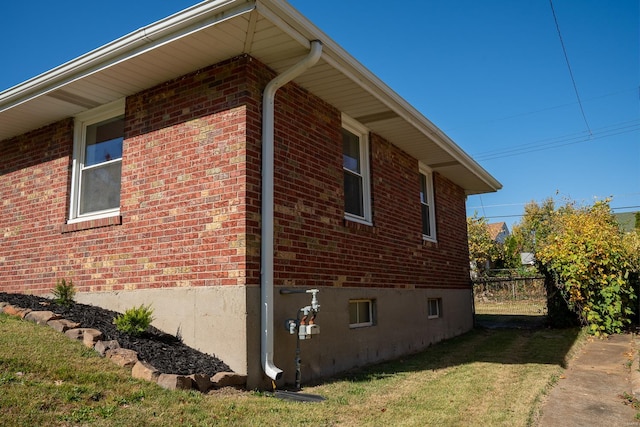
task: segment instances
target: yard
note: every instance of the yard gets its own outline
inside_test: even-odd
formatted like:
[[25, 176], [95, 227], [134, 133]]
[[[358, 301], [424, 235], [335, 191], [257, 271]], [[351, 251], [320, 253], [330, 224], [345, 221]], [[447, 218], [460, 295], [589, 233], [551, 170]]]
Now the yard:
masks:
[[407, 358], [352, 372], [340, 378], [331, 379], [321, 384], [304, 386], [304, 393], [323, 396], [326, 400], [319, 403], [303, 403], [277, 399], [270, 393], [258, 391], [217, 390], [206, 395], [195, 392], [166, 391], [153, 384], [131, 379], [128, 372], [51, 329], [0, 314], [0, 424], [7, 426], [38, 425], [134, 425], [163, 426], [186, 425], [340, 425], [345, 426], [420, 425], [455, 426], [464, 425], [519, 426], [534, 425], [546, 392], [560, 375], [567, 360], [582, 338], [578, 329], [551, 330], [477, 329], [457, 338], [433, 346], [426, 351]]

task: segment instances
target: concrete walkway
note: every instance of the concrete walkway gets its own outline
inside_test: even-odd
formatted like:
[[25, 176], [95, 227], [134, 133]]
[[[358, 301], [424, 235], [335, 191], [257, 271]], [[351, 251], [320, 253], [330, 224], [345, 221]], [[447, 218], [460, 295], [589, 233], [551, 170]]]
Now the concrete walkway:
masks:
[[636, 346], [636, 338], [633, 334], [612, 335], [606, 339], [591, 338], [570, 362], [568, 368], [548, 395], [544, 404], [538, 426], [542, 427], [605, 426], [609, 427], [620, 426], [640, 426], [640, 422], [635, 417], [640, 411], [625, 403], [623, 395], [633, 396], [637, 392], [636, 398], [640, 398], [640, 376]]

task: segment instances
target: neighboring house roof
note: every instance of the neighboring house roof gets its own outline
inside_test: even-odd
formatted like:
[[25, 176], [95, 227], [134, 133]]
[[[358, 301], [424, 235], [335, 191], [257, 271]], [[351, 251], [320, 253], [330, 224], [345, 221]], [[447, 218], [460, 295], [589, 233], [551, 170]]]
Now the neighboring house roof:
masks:
[[317, 65], [294, 80], [298, 84], [363, 124], [437, 172], [459, 185], [469, 194], [497, 191], [503, 186], [432, 123], [286, 2], [282, 0], [210, 0], [198, 4], [138, 30], [7, 90], [0, 93], [0, 141], [12, 137], [135, 93], [204, 67], [238, 55], [247, 54], [259, 60], [279, 73], [287, 69], [307, 53], [312, 39], [323, 42], [323, 54]]
[[640, 212], [628, 212], [626, 213], [615, 213], [614, 216], [619, 224], [621, 229], [625, 232], [630, 232], [635, 230], [636, 224], [636, 219], [637, 215], [640, 215]]
[[505, 222], [499, 222], [497, 223], [493, 223], [487, 224], [487, 228], [491, 239], [496, 242], [503, 243], [505, 239], [510, 233], [507, 226]]

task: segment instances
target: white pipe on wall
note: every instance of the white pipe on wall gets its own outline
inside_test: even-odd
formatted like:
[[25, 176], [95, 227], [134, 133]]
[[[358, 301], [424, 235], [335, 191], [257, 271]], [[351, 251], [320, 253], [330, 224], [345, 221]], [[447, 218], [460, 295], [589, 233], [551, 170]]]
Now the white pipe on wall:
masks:
[[261, 344], [261, 360], [264, 373], [273, 380], [280, 379], [283, 371], [275, 366], [273, 362], [274, 342], [274, 300], [273, 267], [274, 237], [274, 104], [276, 91], [314, 65], [320, 58], [322, 51], [322, 42], [314, 40], [307, 56], [286, 71], [276, 77], [268, 83], [263, 93], [262, 132], [262, 224], [261, 247], [261, 327], [262, 331]]

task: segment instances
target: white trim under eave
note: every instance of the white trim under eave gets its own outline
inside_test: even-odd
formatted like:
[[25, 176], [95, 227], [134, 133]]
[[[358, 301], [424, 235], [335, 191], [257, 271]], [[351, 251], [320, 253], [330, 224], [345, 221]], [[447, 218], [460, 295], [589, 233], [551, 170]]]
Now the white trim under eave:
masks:
[[205, 1], [126, 35], [99, 48], [0, 93], [0, 112], [8, 110], [28, 101], [56, 90], [68, 84], [88, 76], [190, 34], [234, 17], [250, 12], [255, 9], [255, 0], [216, 0], [214, 1]]
[[[269, 17], [281, 30], [292, 36], [297, 33], [302, 35], [294, 38], [298, 40], [305, 40], [322, 39], [324, 47], [322, 59], [369, 93], [428, 138], [494, 191], [501, 189], [502, 185], [440, 129], [358, 61], [289, 4], [282, 0], [260, 0], [260, 11], [263, 15], [268, 7], [270, 12]], [[288, 19], [284, 25], [282, 18], [275, 20], [273, 15], [285, 14]]]

